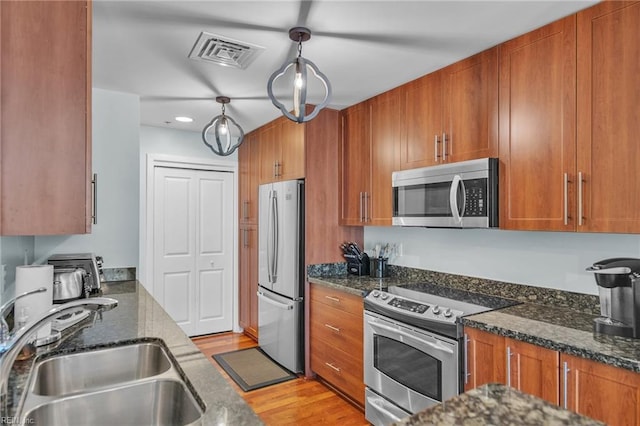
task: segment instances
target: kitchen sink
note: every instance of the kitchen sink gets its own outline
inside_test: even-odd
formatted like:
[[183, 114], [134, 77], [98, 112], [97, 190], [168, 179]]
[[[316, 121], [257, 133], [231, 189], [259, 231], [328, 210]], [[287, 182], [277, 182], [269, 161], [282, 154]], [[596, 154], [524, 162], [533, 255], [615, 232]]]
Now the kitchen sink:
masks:
[[31, 390], [34, 394], [52, 396], [63, 396], [83, 391], [145, 378], [161, 374], [171, 369], [171, 363], [163, 347], [157, 343], [138, 343], [129, 345], [59, 356], [44, 361], [38, 364], [34, 371], [35, 378]]
[[175, 380], [165, 379], [163, 380], [153, 380], [120, 386], [100, 391], [60, 398], [38, 406], [27, 412], [21, 418], [25, 424], [56, 426], [61, 425], [109, 425], [187, 425], [193, 423], [201, 417], [202, 411], [189, 391], [184, 384]]
[[96, 349], [56, 356], [36, 362], [28, 381], [17, 415], [25, 424], [44, 425], [72, 425], [76, 424], [109, 425], [189, 425], [197, 422], [205, 411], [205, 406], [184, 377], [176, 361], [161, 340], [140, 341], [113, 347]]

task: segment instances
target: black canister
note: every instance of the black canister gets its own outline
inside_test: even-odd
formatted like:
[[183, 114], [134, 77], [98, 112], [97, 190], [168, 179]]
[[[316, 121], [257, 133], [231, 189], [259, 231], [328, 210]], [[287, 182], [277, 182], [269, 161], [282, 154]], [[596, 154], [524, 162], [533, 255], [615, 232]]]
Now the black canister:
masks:
[[376, 278], [382, 278], [387, 276], [387, 266], [388, 258], [379, 257], [375, 258], [370, 258], [370, 276]]

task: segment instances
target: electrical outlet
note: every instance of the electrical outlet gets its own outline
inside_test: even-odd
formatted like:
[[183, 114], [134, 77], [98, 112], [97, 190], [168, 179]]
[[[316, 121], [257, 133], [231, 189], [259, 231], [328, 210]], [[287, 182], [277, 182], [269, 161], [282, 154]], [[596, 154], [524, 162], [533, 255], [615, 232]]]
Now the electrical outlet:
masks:
[[397, 243], [396, 246], [396, 256], [400, 257], [403, 256], [403, 244], [401, 243]]

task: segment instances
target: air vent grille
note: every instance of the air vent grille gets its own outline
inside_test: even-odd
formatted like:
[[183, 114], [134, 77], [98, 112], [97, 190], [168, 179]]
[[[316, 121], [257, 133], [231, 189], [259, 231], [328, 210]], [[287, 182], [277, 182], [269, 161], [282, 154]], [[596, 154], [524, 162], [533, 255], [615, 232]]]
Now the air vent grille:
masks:
[[215, 63], [220, 65], [244, 69], [255, 60], [264, 49], [263, 47], [240, 41], [227, 38], [214, 34], [202, 32], [199, 36], [190, 53], [188, 58]]

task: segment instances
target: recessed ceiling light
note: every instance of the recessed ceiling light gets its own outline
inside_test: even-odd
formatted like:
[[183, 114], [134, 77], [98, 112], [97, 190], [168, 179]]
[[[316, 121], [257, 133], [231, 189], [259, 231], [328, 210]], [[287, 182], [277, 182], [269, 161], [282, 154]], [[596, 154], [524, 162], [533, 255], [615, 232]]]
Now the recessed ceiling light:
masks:
[[176, 119], [175, 120], [179, 122], [188, 123], [193, 122], [193, 119], [189, 117], [183, 116], [178, 116], [174, 118]]

